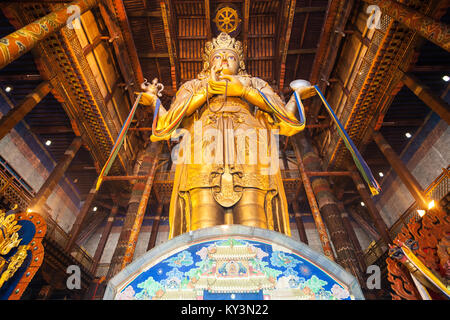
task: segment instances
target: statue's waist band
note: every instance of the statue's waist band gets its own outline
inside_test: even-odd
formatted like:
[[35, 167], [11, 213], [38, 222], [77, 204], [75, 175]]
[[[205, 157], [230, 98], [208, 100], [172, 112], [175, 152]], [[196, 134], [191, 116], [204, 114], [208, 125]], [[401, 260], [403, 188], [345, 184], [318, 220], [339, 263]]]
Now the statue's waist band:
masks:
[[240, 98], [234, 97], [228, 97], [220, 96], [216, 96], [209, 101], [209, 111], [213, 113], [220, 112], [235, 112], [244, 111], [251, 112], [251, 109], [248, 103], [247, 103]]

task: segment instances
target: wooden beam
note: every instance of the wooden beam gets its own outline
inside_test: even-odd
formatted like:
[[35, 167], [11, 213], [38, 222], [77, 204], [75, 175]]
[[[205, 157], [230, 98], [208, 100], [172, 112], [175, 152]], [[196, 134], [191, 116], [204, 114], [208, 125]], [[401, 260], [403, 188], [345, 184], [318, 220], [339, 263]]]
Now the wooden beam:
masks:
[[142, 70], [133, 38], [127, 15], [124, 4], [122, 0], [108, 0], [108, 2], [112, 2], [113, 7], [115, 8], [114, 12], [117, 14], [114, 16], [118, 23], [120, 27], [120, 32], [122, 39], [122, 41], [125, 46], [126, 47], [121, 50], [125, 49], [128, 54], [129, 59], [131, 63], [131, 67], [133, 71], [135, 80], [135, 87], [139, 87], [140, 84], [144, 82], [144, 78]]
[[211, 19], [210, 4], [210, 0], [204, 0], [205, 12], [205, 22], [206, 26], [207, 38], [210, 39], [212, 38], [211, 23]]
[[164, 31], [168, 50], [171, 69], [172, 86], [175, 90], [178, 88], [177, 65], [176, 58], [177, 60], [176, 51], [176, 42], [174, 38], [175, 36], [173, 30], [169, 27], [173, 26], [172, 15], [171, 4], [170, 0], [162, 0], [160, 4], [163, 19]]
[[160, 10], [152, 11], [148, 11], [145, 10], [141, 11], [136, 11], [130, 12], [128, 13], [128, 17], [133, 18], [146, 18], [155, 17], [160, 18], [162, 17], [162, 13]]
[[2, 74], [4, 75], [0, 75], [0, 81], [6, 81], [4, 82], [13, 81], [35, 81], [42, 80], [42, 78], [40, 74]]
[[165, 52], [149, 52], [147, 53], [139, 53], [139, 58], [170, 58], [170, 57], [169, 53]]
[[316, 48], [303, 48], [301, 49], [295, 49], [287, 50], [287, 54], [289, 55], [293, 55], [310, 54], [314, 54], [318, 51], [317, 50]]
[[98, 1], [96, 0], [80, 0], [65, 4], [59, 9], [55, 10], [6, 36], [2, 38], [0, 42], [2, 45], [2, 54], [0, 56], [0, 69], [4, 68], [4, 67], [32, 49], [34, 47], [41, 41], [45, 39], [67, 25], [68, 20], [72, 15], [72, 11], [68, 10], [69, 5], [77, 7], [79, 14], [82, 14], [97, 5]]
[[326, 6], [322, 6], [320, 7], [305, 7], [295, 8], [295, 13], [311, 13], [322, 12], [326, 12], [327, 8]]
[[72, 133], [74, 132], [72, 127], [66, 126], [34, 126], [29, 128], [36, 134], [53, 134], [68, 133]]
[[83, 48], [83, 54], [86, 55], [90, 52], [94, 50], [102, 41], [111, 39], [109, 38], [111, 37], [107, 36], [98, 35], [93, 39], [92, 43], [90, 43]]
[[424, 119], [405, 119], [405, 120], [385, 121], [382, 124], [382, 126], [389, 127], [393, 127], [393, 126], [397, 127], [412, 126], [420, 126], [424, 123]]
[[248, 35], [249, 30], [249, 26], [250, 6], [250, 0], [244, 0], [243, 9], [244, 7], [243, 13], [244, 11], [243, 31], [243, 43], [244, 57], [247, 58], [248, 56], [248, 43], [249, 33]]
[[12, 109], [5, 115], [0, 119], [0, 139], [4, 138], [34, 107], [49, 93], [51, 89], [51, 85], [49, 81], [45, 81], [38, 85], [38, 86], [34, 91], [27, 95], [24, 99], [19, 105]]
[[403, 73], [403, 77], [402, 80], [405, 85], [421, 100], [431, 109], [435, 112], [445, 121], [450, 125], [450, 107], [443, 99], [436, 95], [417, 78], [413, 75], [409, 73]]
[[449, 72], [450, 68], [450, 65], [416, 65], [412, 67], [411, 66], [410, 72]]
[[388, 0], [362, 0], [367, 3], [377, 5], [381, 10], [381, 12], [391, 17], [402, 24], [421, 35], [421, 36], [439, 46], [450, 53], [450, 26], [445, 23], [436, 20], [416, 10], [407, 7], [407, 6], [396, 1]]
[[286, 6], [281, 18], [280, 22], [285, 21], [282, 25], [279, 35], [279, 42], [277, 46], [278, 49], [275, 67], [278, 72], [276, 72], [277, 76], [276, 81], [278, 85], [278, 89], [282, 90], [284, 86], [285, 66], [289, 44], [292, 28], [293, 20], [295, 12], [296, 0], [287, 0]]

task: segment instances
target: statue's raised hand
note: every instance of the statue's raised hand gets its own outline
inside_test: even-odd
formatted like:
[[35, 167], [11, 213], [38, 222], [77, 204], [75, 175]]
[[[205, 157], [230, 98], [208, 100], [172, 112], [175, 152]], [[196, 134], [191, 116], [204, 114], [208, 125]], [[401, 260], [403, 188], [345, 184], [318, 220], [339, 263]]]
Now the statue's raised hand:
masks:
[[220, 75], [220, 81], [215, 81], [211, 78], [208, 83], [209, 87], [208, 89], [209, 93], [214, 94], [221, 94], [229, 96], [242, 96], [244, 92], [244, 87], [237, 77], [232, 75]]
[[[147, 80], [143, 83], [142, 82], [141, 87], [144, 91], [141, 98], [140, 103], [147, 106], [150, 106], [154, 112], [157, 98], [161, 96], [161, 92], [164, 88], [164, 86], [160, 83], [158, 83], [158, 79], [156, 78], [151, 82], [153, 83], [148, 83]], [[136, 94], [140, 94], [137, 91]]]

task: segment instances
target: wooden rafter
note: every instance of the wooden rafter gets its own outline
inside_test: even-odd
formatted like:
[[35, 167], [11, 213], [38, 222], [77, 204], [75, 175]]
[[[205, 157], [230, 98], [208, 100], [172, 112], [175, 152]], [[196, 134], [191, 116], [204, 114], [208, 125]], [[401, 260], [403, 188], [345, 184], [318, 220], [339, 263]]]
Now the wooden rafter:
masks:
[[248, 40], [249, 36], [248, 32], [249, 26], [250, 4], [250, 0], [244, 0], [243, 9], [244, 7], [243, 13], [244, 11], [243, 31], [243, 43], [244, 57], [249, 57], [247, 56], [248, 48]]
[[[299, 45], [300, 50], [302, 48], [303, 48], [304, 39], [306, 34], [306, 30], [308, 23], [311, 11], [302, 11], [307, 13], [306, 14], [302, 29], [301, 37]], [[300, 60], [300, 54], [298, 54], [296, 58], [296, 61], [294, 69], [294, 79], [296, 79], [296, 76], [298, 71]], [[301, 13], [298, 11], [297, 10], [300, 8], [297, 8], [296, 11], [296, 13]], [[311, 2], [311, 0], [309, 0], [309, 5]], [[326, 6], [325, 9], [326, 11]]]
[[[167, 58], [168, 57], [168, 53], [158, 53], [153, 57], [150, 58], [154, 58], [156, 67], [157, 67], [158, 73], [158, 79], [162, 80], [161, 79], [162, 75], [160, 71], [160, 66], [159, 62], [157, 58], [163, 57]], [[149, 34], [153, 52], [156, 49], [155, 44], [154, 38], [149, 18], [146, 18], [147, 27]], [[138, 57], [143, 58], [143, 56], [141, 53]]]
[[176, 34], [173, 29], [170, 28], [174, 26], [172, 17], [173, 13], [172, 5], [170, 0], [165, 0], [160, 2], [161, 11], [162, 15], [166, 40], [169, 54], [169, 59], [171, 67], [172, 88], [175, 90], [177, 89], [177, 75], [179, 74], [177, 65], [176, 44]]
[[209, 39], [211, 39], [212, 35], [211, 26], [211, 19], [210, 4], [210, 0], [204, 0], [205, 12], [205, 18], [207, 37]]
[[281, 25], [279, 33], [279, 41], [277, 45], [277, 56], [275, 65], [276, 71], [274, 74], [277, 75], [276, 82], [280, 91], [284, 85], [285, 69], [285, 65], [288, 52], [289, 42], [290, 36], [291, 34], [293, 21], [295, 13], [296, 0], [286, 0], [283, 12], [280, 16], [281, 22], [285, 22], [278, 25]]

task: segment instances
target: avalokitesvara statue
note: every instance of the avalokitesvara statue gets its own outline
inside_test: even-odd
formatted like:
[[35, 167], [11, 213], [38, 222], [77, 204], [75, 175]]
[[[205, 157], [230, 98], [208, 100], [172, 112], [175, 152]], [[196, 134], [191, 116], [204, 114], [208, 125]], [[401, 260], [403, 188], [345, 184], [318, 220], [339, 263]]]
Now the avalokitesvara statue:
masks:
[[203, 58], [203, 68], [198, 77], [183, 84], [177, 92], [168, 110], [156, 103], [157, 99], [155, 84], [148, 86], [141, 99], [141, 103], [152, 107], [156, 114], [151, 137], [152, 141], [166, 140], [183, 137], [178, 146], [179, 157], [172, 160], [177, 164], [169, 212], [170, 233], [169, 238], [197, 229], [226, 224], [238, 224], [274, 230], [290, 236], [288, 209], [280, 171], [278, 167], [278, 135], [291, 136], [304, 129], [304, 121], [300, 122], [296, 119], [297, 106], [293, 95], [286, 105], [282, 100], [264, 80], [246, 74], [242, 44], [224, 32], [206, 43]]

